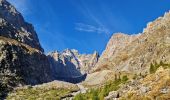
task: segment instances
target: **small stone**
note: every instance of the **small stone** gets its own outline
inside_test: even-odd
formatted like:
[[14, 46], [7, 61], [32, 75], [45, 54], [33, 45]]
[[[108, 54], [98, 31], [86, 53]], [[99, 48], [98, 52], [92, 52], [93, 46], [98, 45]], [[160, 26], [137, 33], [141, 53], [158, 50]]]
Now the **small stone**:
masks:
[[114, 98], [119, 98], [120, 96], [118, 92], [116, 91], [112, 91], [112, 93], [111, 91], [107, 97], [105, 97], [105, 100], [110, 100]]

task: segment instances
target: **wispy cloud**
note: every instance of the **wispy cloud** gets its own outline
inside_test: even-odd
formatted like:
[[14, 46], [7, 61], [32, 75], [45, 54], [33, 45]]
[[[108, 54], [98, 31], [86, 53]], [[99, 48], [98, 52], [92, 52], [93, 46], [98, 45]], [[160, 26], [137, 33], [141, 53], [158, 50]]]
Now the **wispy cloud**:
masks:
[[104, 33], [105, 34], [109, 34], [109, 30], [101, 26], [99, 27], [92, 25], [81, 23], [76, 23], [75, 26], [76, 24], [75, 28], [76, 30], [81, 31], [93, 33], [98, 33], [99, 34]]
[[30, 0], [8, 0], [11, 4], [15, 6], [17, 10], [20, 10], [18, 11], [25, 15], [28, 15], [26, 14], [30, 13], [28, 5], [29, 5], [28, 1]]
[[77, 0], [79, 1], [78, 3], [76, 2], [73, 3], [74, 7], [76, 7], [79, 12], [84, 16], [81, 17], [83, 17], [87, 20], [78, 21], [80, 22], [84, 22], [90, 24], [91, 26], [95, 25], [96, 28], [104, 30], [108, 32], [108, 34], [111, 34], [117, 32], [127, 32], [132, 30], [133, 28], [133, 27], [124, 16], [115, 9], [113, 9], [111, 8], [115, 5], [112, 6], [106, 3], [107, 2], [103, 3], [102, 1], [98, 1], [95, 6], [95, 8], [92, 3], [89, 3], [83, 0]]

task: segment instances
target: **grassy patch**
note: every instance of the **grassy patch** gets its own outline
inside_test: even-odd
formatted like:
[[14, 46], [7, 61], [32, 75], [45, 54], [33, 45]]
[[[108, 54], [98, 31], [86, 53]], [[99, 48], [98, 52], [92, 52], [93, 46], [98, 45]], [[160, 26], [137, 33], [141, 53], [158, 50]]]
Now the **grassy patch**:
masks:
[[35, 100], [40, 99], [45, 100], [43, 99], [48, 100], [58, 100], [62, 97], [70, 93], [71, 92], [70, 90], [62, 89], [43, 89], [28, 87], [30, 88], [24, 89], [19, 89], [10, 94], [7, 98], [7, 100]]
[[103, 87], [95, 89], [90, 89], [87, 93], [83, 94], [79, 94], [74, 97], [74, 100], [104, 100], [104, 97], [108, 96], [109, 92], [118, 90], [120, 88], [120, 84], [124, 84], [128, 81], [128, 77], [127, 76], [123, 76], [122, 79], [118, 79], [114, 81], [110, 81], [106, 83]]

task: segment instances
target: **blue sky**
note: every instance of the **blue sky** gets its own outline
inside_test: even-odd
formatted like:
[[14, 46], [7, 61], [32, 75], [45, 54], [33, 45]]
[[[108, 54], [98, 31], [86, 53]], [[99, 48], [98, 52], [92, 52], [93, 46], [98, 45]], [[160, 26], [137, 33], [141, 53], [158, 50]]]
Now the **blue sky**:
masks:
[[170, 10], [170, 0], [8, 0], [21, 12], [26, 20], [27, 21], [33, 24], [38, 35], [41, 43], [46, 53], [50, 51], [57, 50], [61, 51], [67, 48], [73, 49], [73, 48], [78, 50], [82, 53], [93, 53], [95, 50], [101, 53], [104, 49], [109, 39], [113, 33], [120, 32], [131, 34], [142, 32], [144, 28], [148, 22], [152, 21], [158, 17], [163, 15], [166, 12]]

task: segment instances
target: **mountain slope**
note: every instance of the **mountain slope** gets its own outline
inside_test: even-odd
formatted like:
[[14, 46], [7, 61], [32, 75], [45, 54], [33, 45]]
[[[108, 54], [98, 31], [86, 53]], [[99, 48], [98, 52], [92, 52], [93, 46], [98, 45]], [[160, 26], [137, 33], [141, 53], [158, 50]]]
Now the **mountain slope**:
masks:
[[120, 99], [124, 100], [128, 99], [133, 100], [164, 100], [169, 100], [170, 98], [170, 86], [169, 88], [170, 82], [170, 69], [165, 69], [162, 67], [161, 67], [154, 73], [146, 76], [146, 77], [136, 81], [137, 80], [130, 82], [118, 90], [118, 91], [120, 94]]
[[80, 94], [75, 97], [76, 98], [84, 100], [89, 99], [94, 99], [115, 100], [169, 100], [170, 92], [170, 34], [170, 11], [162, 17], [160, 17], [154, 21], [149, 23], [142, 33], [135, 35], [130, 36], [125, 34], [120, 33], [113, 35], [108, 44], [106, 49], [91, 73], [87, 77], [83, 84], [85, 86], [92, 88], [88, 92], [84, 94]]
[[[97, 64], [97, 68], [93, 70], [97, 71], [105, 69], [110, 69], [116, 72], [125, 72], [139, 74], [141, 73], [144, 74], [148, 73], [149, 69], [151, 63], [155, 63], [156, 61], [158, 63], [162, 61], [166, 63], [168, 63], [170, 62], [170, 58], [169, 54], [170, 50], [169, 48], [170, 44], [170, 13], [168, 12], [162, 17], [160, 17], [154, 21], [149, 23], [142, 33], [138, 35], [132, 36], [130, 37], [133, 37], [130, 43], [128, 43], [122, 47], [119, 47], [118, 50], [110, 46], [104, 51], [104, 55], [102, 55], [100, 59], [105, 58], [105, 54], [106, 55], [111, 53], [107, 51], [109, 47], [112, 51], [113, 55], [107, 58], [108, 60], [101, 62], [103, 61], [98, 61], [103, 63]], [[109, 43], [114, 40], [111, 39]], [[116, 42], [112, 43], [114, 44], [118, 43]], [[126, 40], [125, 41], [123, 40], [122, 42], [125, 42]], [[113, 53], [116, 52], [117, 50], [117, 53]]]

